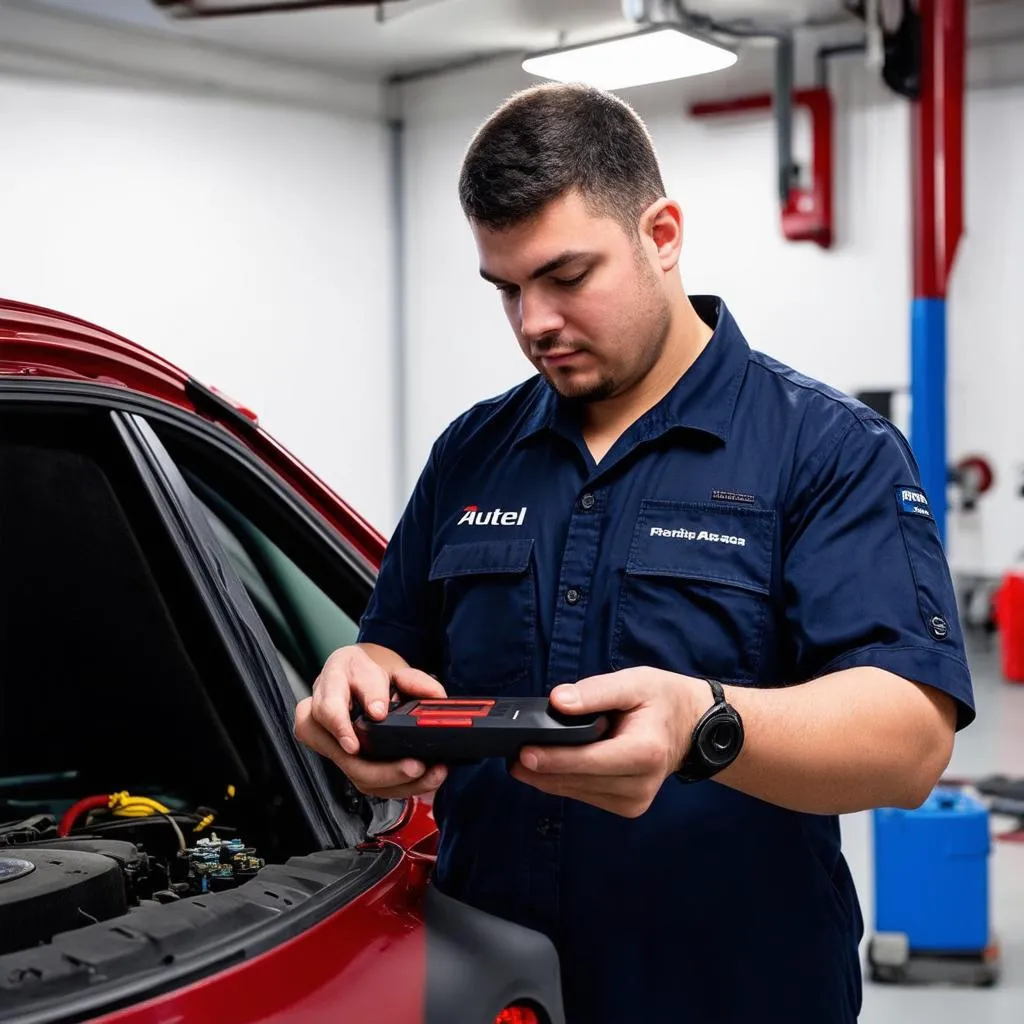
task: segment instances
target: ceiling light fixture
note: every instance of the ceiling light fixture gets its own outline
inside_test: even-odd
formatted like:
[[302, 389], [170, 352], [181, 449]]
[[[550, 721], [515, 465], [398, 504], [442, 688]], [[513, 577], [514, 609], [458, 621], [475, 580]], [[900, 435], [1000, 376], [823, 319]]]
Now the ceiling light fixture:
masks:
[[523, 60], [522, 67], [528, 73], [552, 80], [566, 82], [583, 82], [602, 89], [613, 90], [683, 78], [725, 69], [736, 63], [737, 55], [734, 51], [673, 25], [659, 24], [626, 35], [532, 54]]

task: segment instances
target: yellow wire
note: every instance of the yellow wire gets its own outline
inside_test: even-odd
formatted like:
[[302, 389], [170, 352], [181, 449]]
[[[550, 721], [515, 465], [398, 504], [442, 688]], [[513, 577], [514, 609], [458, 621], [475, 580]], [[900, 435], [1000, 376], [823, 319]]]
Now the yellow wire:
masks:
[[[170, 809], [159, 802], [150, 798], [130, 795], [126, 790], [110, 795], [108, 805], [114, 815], [124, 817], [145, 817], [154, 814], [171, 814]], [[193, 831], [198, 832], [209, 826], [215, 819], [215, 814], [208, 814], [195, 825]], [[228, 784], [226, 794], [229, 800], [236, 795], [236, 786]]]
[[110, 795], [108, 803], [109, 807], [116, 816], [131, 817], [143, 817], [155, 814], [170, 814], [170, 809], [161, 803], [150, 798], [139, 796], [133, 796], [125, 791]]
[[[215, 814], [211, 813], [202, 818], [194, 827], [193, 831], [198, 832], [209, 826], [215, 819]], [[228, 784], [226, 788], [226, 799], [231, 799], [235, 797], [237, 790], [233, 784]]]

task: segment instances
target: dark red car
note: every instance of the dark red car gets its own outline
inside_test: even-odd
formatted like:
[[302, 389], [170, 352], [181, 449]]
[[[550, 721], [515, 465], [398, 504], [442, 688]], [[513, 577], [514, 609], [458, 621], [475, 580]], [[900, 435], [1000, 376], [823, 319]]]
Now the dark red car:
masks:
[[421, 801], [372, 801], [353, 789], [341, 773], [293, 739], [293, 713], [331, 650], [353, 640], [383, 549], [384, 539], [261, 429], [254, 415], [139, 346], [73, 317], [16, 302], [0, 302], [0, 1020], [22, 1022], [349, 1022], [353, 1024], [563, 1024], [557, 958], [548, 939], [450, 900], [430, 885], [437, 833], [430, 807]]

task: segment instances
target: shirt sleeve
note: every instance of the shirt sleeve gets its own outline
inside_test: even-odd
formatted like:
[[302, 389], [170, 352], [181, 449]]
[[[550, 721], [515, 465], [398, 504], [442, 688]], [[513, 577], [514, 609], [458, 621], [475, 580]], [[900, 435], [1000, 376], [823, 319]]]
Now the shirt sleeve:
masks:
[[430, 673], [438, 673], [440, 659], [438, 622], [439, 610], [434, 607], [434, 597], [428, 579], [432, 550], [439, 464], [449, 430], [435, 443], [386, 548], [372, 595], [361, 619], [357, 642], [373, 643], [394, 650], [412, 666]]
[[972, 682], [967, 662], [953, 583], [929, 501], [921, 486], [918, 466], [906, 440], [887, 419], [857, 419], [834, 435], [834, 442], [820, 441], [815, 456], [798, 475], [793, 506], [785, 518], [783, 554], [783, 582], [789, 658], [795, 680], [805, 680], [856, 666], [874, 666], [950, 694], [957, 702], [957, 729], [967, 726], [975, 716]]

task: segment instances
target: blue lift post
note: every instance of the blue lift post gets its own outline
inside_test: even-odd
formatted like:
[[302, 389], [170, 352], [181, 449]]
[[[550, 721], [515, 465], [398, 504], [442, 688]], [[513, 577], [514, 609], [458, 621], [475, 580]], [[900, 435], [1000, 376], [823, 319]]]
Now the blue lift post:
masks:
[[910, 442], [920, 467], [922, 484], [944, 545], [946, 540], [947, 488], [946, 388], [947, 384], [946, 361], [946, 301], [944, 297], [914, 297], [911, 307], [911, 383]]
[[946, 289], [963, 227], [963, 133], [966, 32], [966, 0], [919, 0], [922, 48], [920, 94], [912, 104], [914, 297], [911, 314], [911, 386], [910, 441], [921, 470], [922, 483], [944, 544], [946, 539], [947, 437]]

